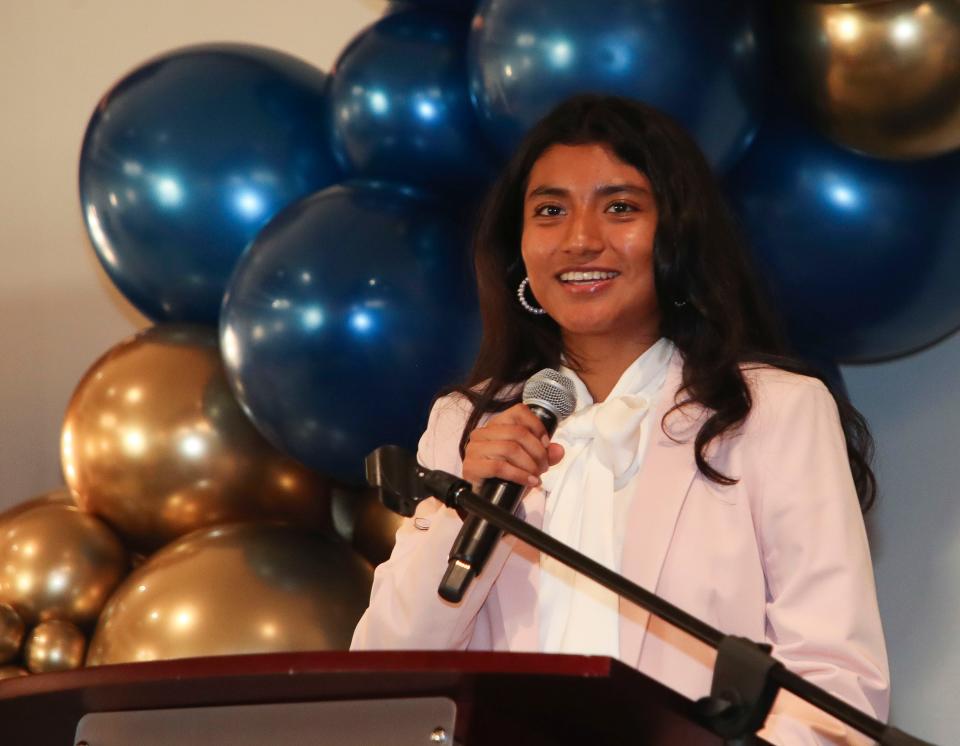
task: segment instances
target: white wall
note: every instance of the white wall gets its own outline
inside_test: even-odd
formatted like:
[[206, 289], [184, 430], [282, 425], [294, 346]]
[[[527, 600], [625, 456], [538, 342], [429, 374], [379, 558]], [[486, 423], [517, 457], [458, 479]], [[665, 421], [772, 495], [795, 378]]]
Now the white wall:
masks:
[[[382, 12], [383, 0], [166, 0], [162, 3], [139, 0], [0, 0], [0, 371], [0, 509], [60, 484], [58, 449], [59, 424], [74, 386], [88, 366], [105, 350], [147, 322], [116, 294], [100, 269], [87, 242], [77, 197], [77, 157], [87, 120], [97, 100], [116, 79], [155, 53], [188, 43], [225, 40], [246, 41], [280, 48], [327, 70], [345, 41]], [[894, 674], [896, 723], [929, 739], [947, 742], [960, 727], [956, 698], [960, 688], [960, 650], [952, 638], [960, 620], [960, 503], [955, 499], [960, 477], [960, 409], [955, 372], [960, 366], [960, 338], [955, 337], [924, 353], [890, 364], [844, 369], [852, 397], [871, 422], [876, 435], [883, 495], [870, 521], [878, 583]]]

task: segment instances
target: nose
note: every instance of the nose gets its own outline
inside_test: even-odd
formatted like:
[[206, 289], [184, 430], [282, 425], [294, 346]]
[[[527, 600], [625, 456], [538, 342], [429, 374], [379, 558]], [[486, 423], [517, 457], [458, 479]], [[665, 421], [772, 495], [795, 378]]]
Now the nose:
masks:
[[602, 240], [599, 219], [592, 210], [581, 209], [573, 211], [567, 223], [567, 231], [563, 245], [566, 252], [573, 253], [579, 253], [598, 252], [602, 250]]

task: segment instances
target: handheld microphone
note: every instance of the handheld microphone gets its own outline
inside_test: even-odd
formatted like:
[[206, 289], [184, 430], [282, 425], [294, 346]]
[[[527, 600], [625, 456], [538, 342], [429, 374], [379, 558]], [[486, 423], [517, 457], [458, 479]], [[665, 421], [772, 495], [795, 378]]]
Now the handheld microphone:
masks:
[[[455, 603], [460, 601], [473, 578], [481, 572], [494, 547], [499, 540], [502, 532], [485, 520], [475, 516], [468, 516], [451, 549], [448, 567], [437, 592], [443, 599]], [[549, 436], [553, 435], [559, 422], [571, 414], [576, 406], [576, 392], [573, 382], [567, 377], [555, 370], [547, 368], [538, 372], [525, 383], [522, 400], [543, 423]], [[528, 487], [500, 479], [486, 479], [481, 487], [479, 495], [513, 514]]]

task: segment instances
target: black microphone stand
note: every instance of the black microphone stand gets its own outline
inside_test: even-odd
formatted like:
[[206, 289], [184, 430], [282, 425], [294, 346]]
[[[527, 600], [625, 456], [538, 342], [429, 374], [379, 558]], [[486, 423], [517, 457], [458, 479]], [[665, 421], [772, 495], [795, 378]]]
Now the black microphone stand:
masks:
[[778, 691], [783, 688], [885, 746], [933, 746], [928, 743], [881, 722], [788, 670], [770, 655], [770, 647], [744, 638], [725, 634], [608, 568], [571, 548], [475, 494], [470, 483], [445, 472], [425, 469], [418, 464], [412, 454], [396, 446], [382, 446], [370, 454], [365, 461], [368, 482], [378, 489], [381, 502], [389, 509], [407, 517], [413, 516], [417, 504], [428, 497], [434, 497], [449, 507], [467, 510], [651, 613], [718, 650], [710, 695], [698, 701], [698, 709], [714, 732], [728, 741], [745, 739], [762, 727]]

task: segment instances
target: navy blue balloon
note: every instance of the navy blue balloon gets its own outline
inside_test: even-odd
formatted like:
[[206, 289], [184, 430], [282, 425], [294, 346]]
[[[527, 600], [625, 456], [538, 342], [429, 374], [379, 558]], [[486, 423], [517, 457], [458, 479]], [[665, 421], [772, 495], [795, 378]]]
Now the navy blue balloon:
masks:
[[421, 7], [434, 9], [452, 13], [467, 14], [472, 14], [478, 5], [478, 0], [393, 0], [387, 7], [386, 13], [389, 13], [414, 7]]
[[960, 155], [920, 162], [886, 162], [857, 155], [836, 146], [797, 123], [781, 117], [763, 128], [752, 148], [728, 182], [759, 264], [788, 322], [795, 343], [799, 348], [847, 362], [869, 362], [903, 355], [933, 343], [960, 326]]
[[391, 180], [425, 187], [470, 190], [492, 178], [498, 159], [490, 154], [480, 131], [467, 86], [465, 52], [469, 23], [468, 18], [425, 9], [404, 9], [380, 19], [351, 42], [335, 64], [331, 88], [334, 149], [346, 172], [360, 177]]
[[330, 148], [324, 73], [285, 53], [249, 45], [209, 44], [173, 51], [142, 65], [117, 83], [99, 103], [88, 124], [80, 160], [80, 192], [84, 218], [98, 258], [117, 287], [140, 311], [155, 321], [185, 321], [215, 324], [229, 275], [244, 248], [271, 217], [288, 204], [341, 178]]
[[315, 469], [349, 482], [363, 477], [363, 458], [380, 444], [395, 443], [415, 449], [433, 395], [444, 385], [465, 376], [479, 342], [479, 319], [462, 230], [442, 206], [411, 191], [369, 183], [349, 183], [324, 190], [284, 210], [263, 230], [239, 262], [225, 299], [221, 322], [221, 343], [228, 377], [244, 410], [272, 444]]
[[528, 128], [562, 100], [575, 93], [591, 91], [616, 94], [642, 100], [671, 114], [692, 133], [713, 165], [723, 171], [734, 163], [748, 145], [756, 129], [761, 87], [755, 33], [757, 20], [752, 0], [717, 2], [713, 0], [612, 0], [600, 4], [593, 0], [553, 0], [544, 3], [527, 0], [484, 0], [473, 21], [468, 58], [471, 89], [485, 134], [505, 152], [510, 152]]

